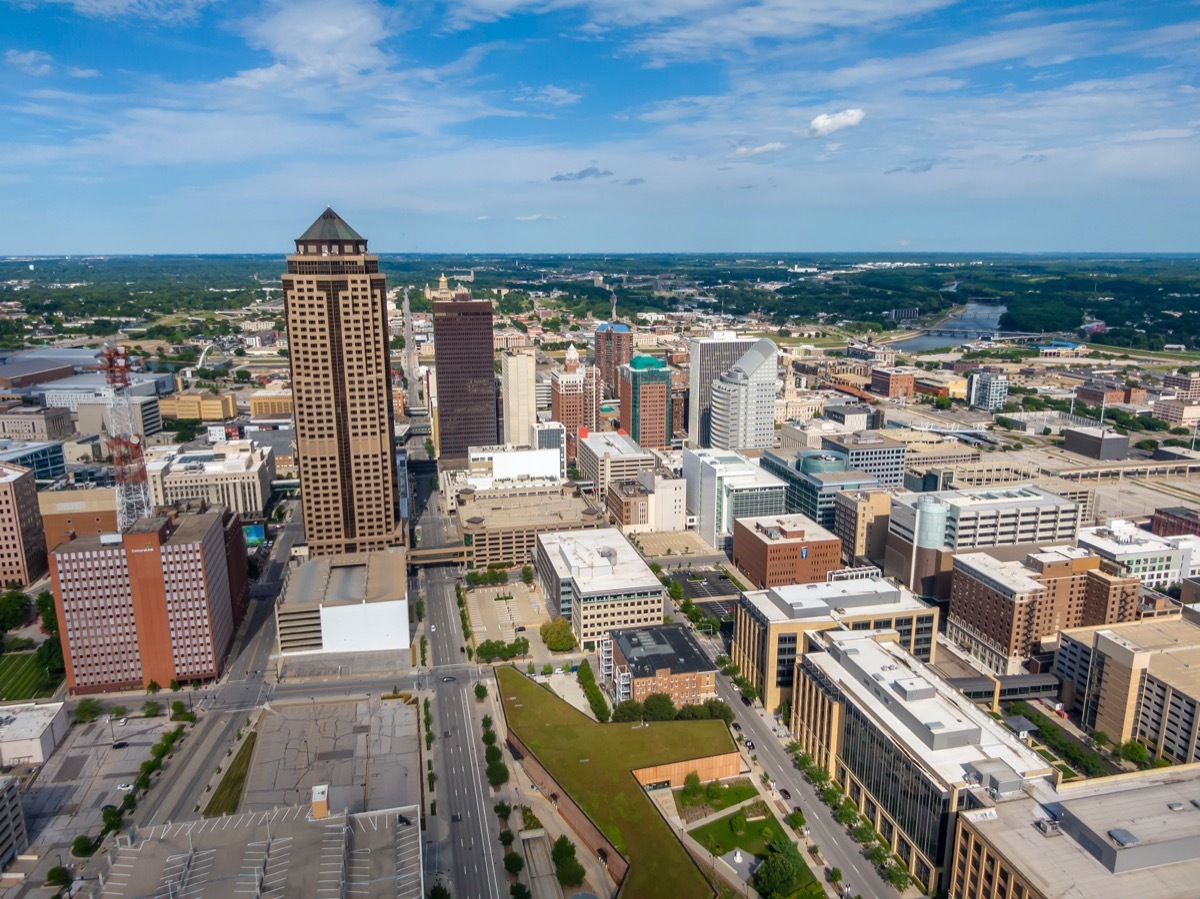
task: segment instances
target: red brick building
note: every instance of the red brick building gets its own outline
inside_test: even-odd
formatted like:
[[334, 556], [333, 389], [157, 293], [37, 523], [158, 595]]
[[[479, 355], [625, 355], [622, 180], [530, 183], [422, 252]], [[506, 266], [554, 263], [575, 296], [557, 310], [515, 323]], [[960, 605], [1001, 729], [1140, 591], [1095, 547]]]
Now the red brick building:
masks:
[[915, 378], [917, 370], [913, 368], [900, 366], [901, 367], [879, 367], [872, 369], [870, 389], [874, 393], [888, 397], [909, 397], [914, 395], [915, 389]]
[[734, 523], [733, 563], [758, 589], [795, 584], [825, 581], [829, 572], [841, 568], [841, 539], [802, 514], [737, 519]]

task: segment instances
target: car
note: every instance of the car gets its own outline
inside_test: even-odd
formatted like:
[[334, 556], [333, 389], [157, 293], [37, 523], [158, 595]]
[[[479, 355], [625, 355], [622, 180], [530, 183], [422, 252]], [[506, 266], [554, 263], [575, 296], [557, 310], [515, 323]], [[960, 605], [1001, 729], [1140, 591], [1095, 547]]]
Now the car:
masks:
[[133, 784], [129, 783], [121, 783], [117, 785], [117, 789], [123, 792], [128, 792], [133, 790], [134, 788]]
[[732, 730], [740, 732], [742, 729], [741, 725], [736, 721], [731, 723]]
[[780, 789], [779, 791], [781, 798], [785, 801], [791, 801], [791, 796], [790, 792], [786, 789]]
[[122, 741], [113, 742], [112, 749], [123, 749], [128, 747], [128, 742], [122, 740]]
[[514, 628], [515, 633], [524, 633], [527, 629], [525, 625], [521, 625]]
[[747, 739], [744, 745], [749, 750], [754, 750], [755, 746], [753, 740]]
[[128, 718], [127, 718], [122, 717], [118, 722], [119, 726], [126, 726], [128, 722]]
[[456, 681], [456, 678], [453, 676], [443, 676], [441, 680], [443, 683], [447, 683]]
[[798, 814], [803, 814], [803, 812], [802, 808], [798, 805], [797, 805], [793, 807], [793, 811]]
[[465, 646], [460, 646], [460, 652], [461, 654], [465, 654]]
[[750, 707], [752, 704], [750, 700], [745, 696], [741, 696], [741, 701], [746, 707]]
[[430, 629], [431, 633], [436, 632], [436, 625], [432, 624], [431, 623]]

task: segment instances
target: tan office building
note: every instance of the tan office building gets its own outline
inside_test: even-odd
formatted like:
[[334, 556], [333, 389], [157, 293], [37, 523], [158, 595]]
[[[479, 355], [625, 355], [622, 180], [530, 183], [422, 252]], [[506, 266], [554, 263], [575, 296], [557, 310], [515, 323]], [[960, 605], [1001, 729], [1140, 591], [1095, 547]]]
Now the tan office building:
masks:
[[271, 496], [271, 484], [277, 474], [272, 450], [249, 439], [218, 444], [211, 448], [184, 450], [177, 446], [152, 447], [146, 454], [147, 479], [153, 504], [159, 506], [194, 500], [202, 500], [227, 506], [244, 519], [254, 519], [263, 517]]
[[495, 563], [524, 565], [532, 561], [540, 534], [606, 527], [604, 515], [569, 487], [554, 486], [478, 491], [468, 488], [459, 493], [457, 519], [459, 535], [468, 550], [473, 566], [479, 568]]
[[249, 401], [249, 411], [252, 419], [266, 419], [291, 418], [293, 414], [293, 398], [291, 390], [278, 390], [264, 389], [251, 394]]
[[0, 462], [0, 522], [4, 523], [0, 530], [0, 584], [16, 583], [21, 586], [29, 586], [47, 571], [47, 551], [45, 535], [40, 513], [34, 472], [27, 468]]
[[735, 519], [732, 549], [732, 561], [757, 589], [824, 581], [830, 572], [841, 568], [841, 541], [833, 534], [803, 515], [795, 514]]
[[96, 535], [117, 532], [117, 501], [115, 488], [94, 487], [65, 490], [40, 491], [37, 496], [47, 548], [51, 550], [73, 536]]
[[4, 438], [25, 441], [54, 441], [65, 440], [71, 436], [75, 430], [69, 409], [59, 407], [43, 408], [24, 405], [18, 402], [9, 404], [0, 410], [0, 438]]
[[206, 391], [189, 391], [159, 398], [159, 412], [163, 419], [175, 419], [209, 421], [224, 421], [234, 418], [237, 414], [235, 397], [231, 394], [213, 394]]
[[378, 257], [367, 253], [367, 241], [328, 208], [295, 243], [296, 253], [287, 257], [287, 270], [282, 279], [288, 333], [297, 457], [302, 492], [305, 538], [313, 556], [379, 550], [404, 542], [399, 521], [393, 424], [386, 279], [379, 270]]
[[855, 566], [863, 559], [881, 566], [885, 556], [888, 526], [893, 494], [888, 490], [872, 489], [836, 493], [834, 497], [834, 533], [839, 537], [842, 547], [842, 562], [848, 566]]

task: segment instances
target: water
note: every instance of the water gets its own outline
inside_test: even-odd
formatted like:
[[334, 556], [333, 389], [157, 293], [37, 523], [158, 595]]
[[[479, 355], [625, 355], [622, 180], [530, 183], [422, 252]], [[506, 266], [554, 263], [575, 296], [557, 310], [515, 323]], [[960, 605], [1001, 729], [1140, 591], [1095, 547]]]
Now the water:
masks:
[[922, 335], [890, 344], [896, 350], [909, 352], [954, 347], [973, 340], [980, 334], [993, 334], [999, 330], [999, 318], [1006, 310], [1005, 306], [988, 304], [968, 303], [964, 311], [947, 319], [940, 327], [971, 330], [972, 337]]

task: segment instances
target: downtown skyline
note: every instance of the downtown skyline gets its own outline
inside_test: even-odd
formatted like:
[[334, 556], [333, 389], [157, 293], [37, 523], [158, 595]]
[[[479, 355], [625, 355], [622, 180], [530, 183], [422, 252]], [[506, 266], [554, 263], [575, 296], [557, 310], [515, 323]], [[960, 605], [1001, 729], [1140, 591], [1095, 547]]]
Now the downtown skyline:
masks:
[[445, 4], [178, 2], [170, 0], [77, 0], [0, 4], [0, 78], [8, 127], [0, 170], [0, 195], [11, 214], [0, 227], [0, 254], [286, 252], [278, 236], [327, 203], [345, 211], [380, 253], [731, 252], [1195, 252], [1192, 210], [1200, 198], [1200, 81], [1197, 63], [1200, 16], [1195, 5], [1108, 3], [1033, 9], [1030, 4], [871, 0], [838, 3], [591, 0], [469, 0]]

